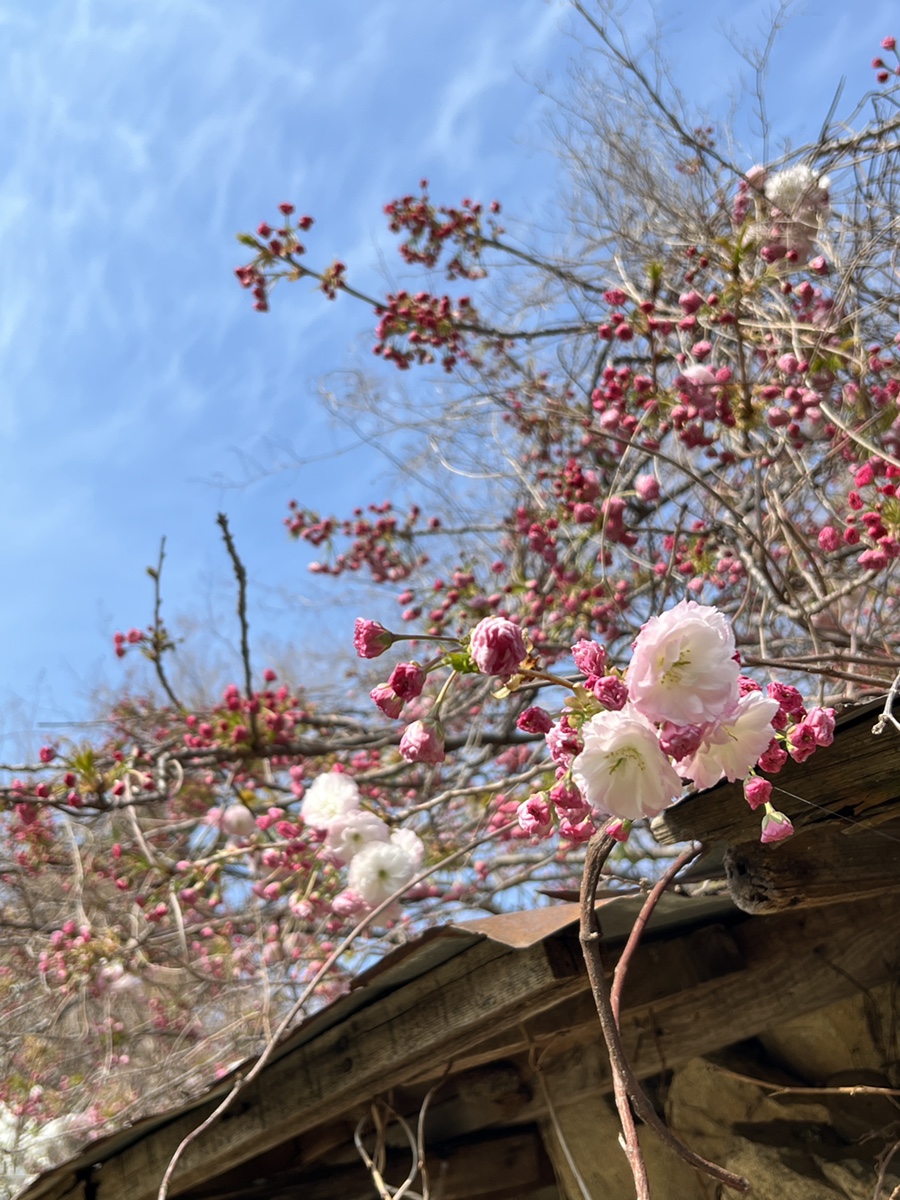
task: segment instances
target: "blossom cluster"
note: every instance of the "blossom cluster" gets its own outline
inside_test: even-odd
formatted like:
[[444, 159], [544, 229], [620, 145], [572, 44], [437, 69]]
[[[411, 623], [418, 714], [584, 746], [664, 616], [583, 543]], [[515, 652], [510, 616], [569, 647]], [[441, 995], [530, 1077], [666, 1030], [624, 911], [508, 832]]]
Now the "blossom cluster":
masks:
[[[772, 682], [764, 694], [758, 682], [742, 674], [733, 629], [718, 609], [686, 599], [644, 624], [634, 643], [632, 657], [624, 671], [611, 667], [603, 644], [582, 638], [570, 651], [583, 682], [569, 685], [573, 693], [557, 720], [536, 704], [523, 710], [517, 721], [521, 731], [544, 736], [556, 773], [556, 785], [523, 801], [517, 809], [520, 827], [526, 834], [542, 837], [553, 832], [555, 812], [561, 836], [576, 842], [592, 836], [596, 818], [613, 818], [611, 827], [625, 836], [633, 821], [656, 815], [680, 796], [686, 786], [705, 790], [723, 779], [745, 782], [745, 797], [752, 808], [764, 807], [762, 841], [777, 841], [793, 832], [790, 821], [771, 806], [772, 783], [755, 772], [777, 773], [789, 757], [802, 763], [819, 747], [831, 744], [834, 730], [834, 710], [816, 707], [806, 711], [800, 693], [791, 686]], [[493, 616], [482, 619], [462, 644], [464, 653], [439, 654], [427, 669], [453, 665], [455, 674], [468, 662], [473, 670], [506, 679], [506, 691], [532, 677], [553, 681], [545, 671], [539, 671], [520, 627], [508, 618]], [[400, 754], [409, 761], [438, 765], [446, 754], [437, 710], [447, 685], [429, 715], [410, 723], [400, 740]], [[399, 718], [407, 700], [420, 697], [427, 674], [417, 663], [400, 663], [387, 682], [372, 689], [372, 699], [386, 716]], [[353, 639], [360, 657], [378, 657], [400, 638], [373, 620], [359, 618]]]
[[348, 868], [347, 889], [333, 901], [334, 912], [345, 916], [362, 909], [379, 905], [408, 884], [421, 865], [424, 857], [424, 846], [419, 837], [410, 829], [392, 829], [374, 813], [361, 807], [361, 792], [353, 777], [338, 771], [318, 775], [306, 791], [301, 807], [303, 821], [322, 837], [325, 851], [339, 864]]
[[[722, 780], [748, 779], [747, 799], [753, 807], [765, 805], [763, 840], [776, 840], [791, 833], [790, 821], [771, 807], [771, 784], [752, 775], [757, 766], [770, 772], [779, 770], [789, 755], [799, 762], [833, 739], [834, 713], [818, 707], [807, 713], [795, 688], [772, 683], [765, 696], [756, 681], [741, 675], [733, 632], [724, 616], [715, 608], [684, 600], [643, 626], [633, 646], [633, 656], [624, 673], [607, 673], [603, 648], [585, 640], [573, 648], [574, 660], [585, 676], [584, 691], [546, 732], [547, 745], [557, 768], [557, 785], [545, 796], [529, 798], [520, 809], [520, 824], [532, 834], [547, 834], [551, 828], [551, 802], [560, 818], [560, 832], [578, 841], [592, 834], [595, 815], [616, 818], [616, 828], [628, 828], [633, 821], [655, 815], [679, 798], [686, 784], [702, 790]], [[534, 728], [534, 715], [524, 714]]]

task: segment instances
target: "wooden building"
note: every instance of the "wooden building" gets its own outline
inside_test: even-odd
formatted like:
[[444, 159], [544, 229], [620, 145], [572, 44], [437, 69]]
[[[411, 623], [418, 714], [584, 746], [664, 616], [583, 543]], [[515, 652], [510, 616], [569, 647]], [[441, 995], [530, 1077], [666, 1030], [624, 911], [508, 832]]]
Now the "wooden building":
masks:
[[[654, 824], [660, 841], [699, 839], [709, 848], [705, 881], [690, 895], [665, 896], [631, 964], [623, 1000], [620, 1028], [631, 1059], [660, 1113], [688, 1145], [751, 1180], [753, 1200], [888, 1200], [900, 1180], [900, 1063], [897, 985], [900, 978], [900, 831], [900, 732], [872, 735], [873, 712], [861, 709], [842, 722], [834, 746], [778, 776], [777, 802], [798, 828], [792, 841], [760, 848], [758, 821], [733, 787], [721, 786], [676, 805]], [[170, 1195], [189, 1200], [361, 1200], [392, 1195], [423, 1158], [430, 1200], [628, 1200], [635, 1192], [618, 1138], [609, 1067], [581, 957], [575, 905], [558, 905], [433, 930], [359, 977], [352, 991], [295, 1029], [226, 1115], [189, 1146], [173, 1179]], [[151, 1118], [102, 1140], [30, 1185], [23, 1200], [153, 1200], [171, 1153], [231, 1086], [228, 1078], [188, 1106]], [[710, 1200], [723, 1194], [642, 1129], [652, 1191], [661, 1200]], [[599, 912], [610, 964], [614, 963], [644, 898], [638, 894], [604, 899]], [[405, 1195], [424, 1195], [420, 1174]]]

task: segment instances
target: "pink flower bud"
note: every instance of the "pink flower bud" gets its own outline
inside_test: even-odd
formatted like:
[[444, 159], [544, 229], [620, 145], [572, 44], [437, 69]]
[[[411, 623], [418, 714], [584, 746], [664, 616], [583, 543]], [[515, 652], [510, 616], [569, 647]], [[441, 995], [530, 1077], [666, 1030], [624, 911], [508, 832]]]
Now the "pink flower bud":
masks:
[[606, 666], [606, 651], [604, 646], [589, 639], [582, 639], [572, 647], [572, 654], [577, 668], [586, 676], [602, 676]]
[[772, 843], [784, 840], [794, 834], [793, 825], [787, 816], [768, 806], [762, 822], [761, 843]]
[[628, 700], [628, 689], [623, 681], [614, 676], [607, 676], [594, 680], [590, 686], [594, 695], [608, 711], [619, 711], [623, 709]]
[[488, 675], [505, 676], [513, 674], [527, 654], [522, 630], [511, 621], [502, 617], [488, 617], [480, 621], [471, 634], [469, 651], [480, 672]]
[[654, 475], [645, 474], [637, 477], [635, 481], [635, 489], [639, 498], [646, 503], [650, 503], [656, 501], [660, 495], [660, 486]]
[[827, 524], [821, 530], [818, 535], [818, 545], [823, 551], [830, 552], [836, 551], [840, 546], [840, 536], [835, 528]]
[[752, 809], [756, 809], [770, 801], [773, 788], [771, 782], [756, 776], [752, 776], [744, 781], [744, 792], [746, 800]]
[[547, 734], [553, 726], [553, 722], [549, 714], [539, 706], [532, 706], [525, 710], [517, 719], [517, 726], [521, 731], [536, 734]]
[[686, 314], [690, 315], [695, 313], [704, 305], [704, 299], [695, 289], [690, 292], [679, 295], [679, 305]]
[[633, 821], [621, 818], [614, 818], [605, 825], [604, 832], [618, 842], [623, 843], [628, 839], [633, 825]]
[[697, 753], [703, 741], [708, 728], [708, 725], [677, 725], [666, 720], [660, 727], [659, 732], [660, 747], [666, 755], [677, 761], [690, 757]]
[[445, 757], [443, 735], [438, 723], [430, 719], [416, 721], [407, 727], [402, 736], [399, 747], [401, 755], [408, 761], [435, 764], [442, 762]]
[[388, 685], [401, 700], [409, 700], [418, 697], [422, 692], [426, 678], [425, 673], [419, 664], [414, 662], [397, 664], [388, 680]]
[[368, 659], [378, 657], [392, 645], [397, 638], [376, 621], [363, 618], [357, 618], [355, 623], [353, 639], [354, 646], [359, 657]]
[[759, 758], [758, 765], [760, 769], [770, 774], [777, 774], [787, 761], [789, 755], [778, 740], [773, 738], [766, 750]]
[[382, 713], [391, 719], [397, 719], [401, 714], [403, 706], [403, 701], [388, 684], [379, 684], [370, 693], [370, 697]]

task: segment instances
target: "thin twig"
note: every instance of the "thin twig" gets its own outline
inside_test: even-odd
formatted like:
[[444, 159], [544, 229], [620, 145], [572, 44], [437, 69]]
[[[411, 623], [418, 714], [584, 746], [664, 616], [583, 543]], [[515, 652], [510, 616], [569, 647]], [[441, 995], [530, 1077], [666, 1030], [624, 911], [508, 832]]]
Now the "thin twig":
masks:
[[[580, 938], [590, 982], [614, 1077], [618, 1074], [638, 1116], [685, 1162], [736, 1191], [746, 1194], [751, 1189], [747, 1180], [707, 1160], [684, 1144], [661, 1120], [643, 1090], [628, 1059], [610, 1003], [610, 998], [601, 956], [601, 933], [595, 907], [595, 898], [603, 865], [617, 842], [601, 831], [588, 842], [581, 893]], [[644, 1166], [635, 1153], [625, 1145], [638, 1188], [638, 1200], [649, 1197], [649, 1191], [640, 1192], [640, 1172]]]
[[253, 697], [252, 671], [249, 646], [249, 628], [247, 614], [247, 575], [245, 566], [239, 556], [229, 527], [227, 515], [220, 512], [217, 516], [217, 523], [221, 529], [226, 548], [232, 563], [238, 586], [237, 614], [239, 619], [241, 634], [241, 656], [244, 672], [244, 684], [245, 696], [249, 706], [248, 714], [254, 748], [258, 741], [258, 731], [256, 715], [252, 705]]
[[265, 1068], [281, 1039], [290, 1027], [321, 981], [362, 933], [407, 892], [439, 870], [469, 854], [479, 846], [518, 826], [518, 821], [512, 821], [477, 837], [439, 862], [425, 868], [360, 920], [345, 938], [332, 951], [281, 1021], [256, 1061], [246, 1075], [238, 1074], [230, 1091], [204, 1121], [184, 1137], [172, 1155], [158, 1190], [157, 1200], [167, 1200], [170, 1182], [179, 1161], [188, 1147], [229, 1109], [236, 1098]]

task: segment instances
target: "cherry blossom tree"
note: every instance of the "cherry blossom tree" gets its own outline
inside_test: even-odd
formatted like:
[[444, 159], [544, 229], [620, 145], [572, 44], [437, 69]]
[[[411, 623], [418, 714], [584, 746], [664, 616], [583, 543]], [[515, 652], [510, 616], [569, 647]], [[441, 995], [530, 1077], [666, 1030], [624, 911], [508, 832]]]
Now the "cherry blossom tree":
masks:
[[[242, 241], [251, 258], [236, 273], [263, 314], [278, 284], [313, 282], [342, 318], [372, 317], [375, 372], [411, 380], [419, 431], [414, 452], [465, 474], [467, 485], [331, 516], [290, 503], [287, 533], [320, 555], [310, 569], [348, 585], [366, 579], [363, 613], [346, 639], [359, 673], [338, 706], [255, 662], [247, 618], [247, 576], [225, 516], [218, 523], [234, 574], [241, 650], [237, 681], [202, 704], [185, 704], [178, 689], [175, 641], [162, 619], [162, 555], [151, 573], [155, 591], [152, 620], [115, 637], [116, 655], [143, 655], [154, 674], [144, 693], [119, 696], [102, 731], [81, 742], [46, 744], [35, 763], [7, 764], [0, 817], [0, 991], [7, 1016], [0, 1112], [29, 1138], [35, 1123], [69, 1113], [91, 1130], [165, 1103], [271, 1042], [278, 1030], [338, 993], [355, 968], [431, 922], [536, 902], [538, 889], [596, 888], [604, 862], [611, 878], [647, 876], [660, 853], [642, 824], [690, 787], [741, 779], [767, 842], [791, 835], [790, 823], [772, 804], [772, 779], [789, 757], [801, 762], [832, 739], [837, 701], [890, 688], [897, 672], [896, 565], [900, 557], [900, 364], [894, 295], [897, 207], [895, 41], [884, 38], [870, 93], [842, 119], [830, 113], [817, 139], [791, 152], [741, 153], [669, 86], [650, 50], [633, 51], [616, 28], [576, 1], [588, 48], [560, 135], [570, 169], [567, 221], [555, 244], [503, 227], [499, 202], [437, 203], [425, 183], [384, 206], [409, 285], [379, 297], [355, 288], [352, 264], [315, 262], [315, 221], [288, 202]], [[360, 378], [341, 401], [372, 427], [399, 419], [371, 402], [373, 387]], [[615, 1051], [614, 1008], [600, 995], [604, 1031]], [[602, 102], [622, 87], [632, 99], [627, 107]], [[616, 1088], [639, 1104], [623, 1067]]]

